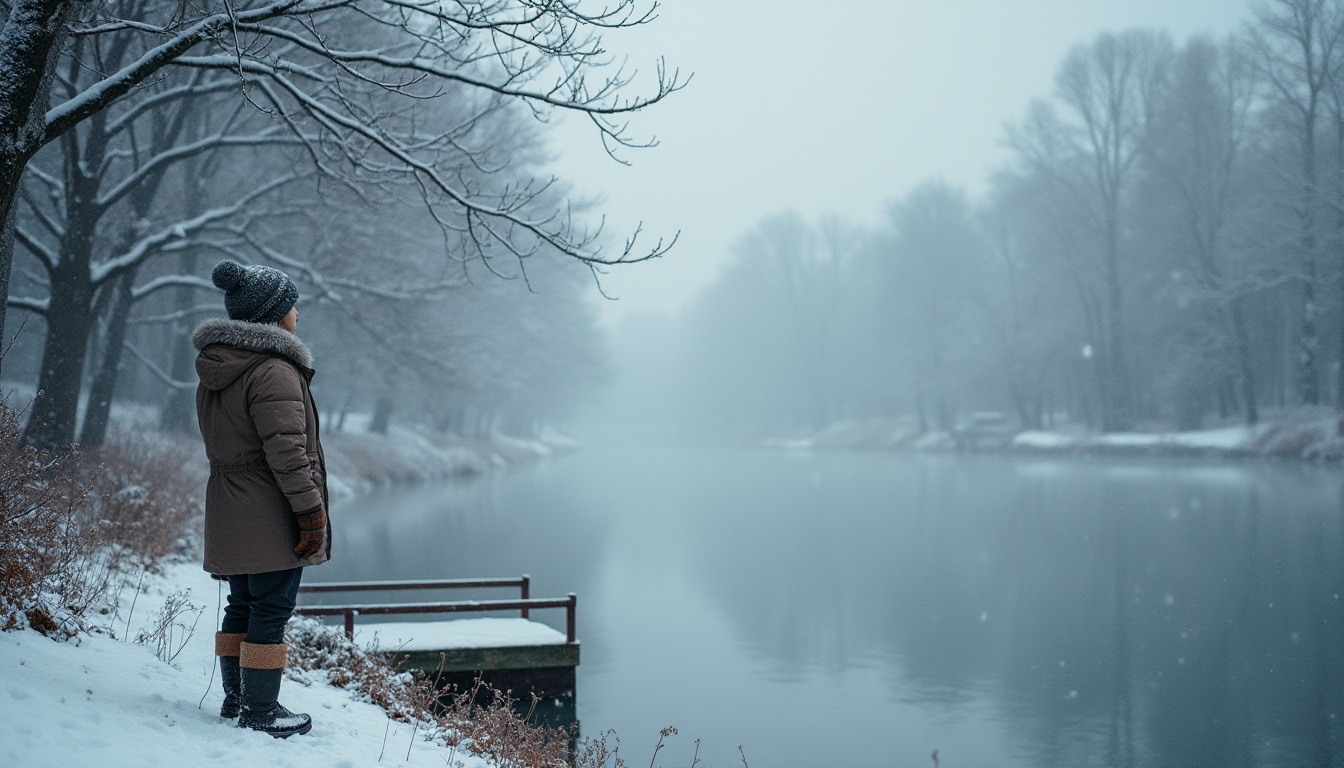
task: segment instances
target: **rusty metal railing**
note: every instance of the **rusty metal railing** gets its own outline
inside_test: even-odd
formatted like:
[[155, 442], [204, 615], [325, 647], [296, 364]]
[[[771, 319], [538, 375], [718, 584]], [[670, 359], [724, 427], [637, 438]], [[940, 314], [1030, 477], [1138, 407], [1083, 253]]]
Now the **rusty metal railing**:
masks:
[[324, 593], [370, 591], [457, 589], [474, 588], [519, 587], [521, 597], [516, 600], [485, 600], [384, 604], [363, 604], [324, 606], [301, 606], [295, 609], [296, 614], [311, 616], [342, 616], [347, 637], [353, 640], [355, 616], [500, 611], [519, 610], [522, 618], [528, 619], [532, 609], [566, 608], [566, 643], [576, 643], [576, 593], [570, 593], [564, 598], [535, 599], [530, 597], [530, 576], [524, 575], [517, 578], [460, 579], [425, 581], [342, 582], [301, 585], [298, 591], [302, 593]]

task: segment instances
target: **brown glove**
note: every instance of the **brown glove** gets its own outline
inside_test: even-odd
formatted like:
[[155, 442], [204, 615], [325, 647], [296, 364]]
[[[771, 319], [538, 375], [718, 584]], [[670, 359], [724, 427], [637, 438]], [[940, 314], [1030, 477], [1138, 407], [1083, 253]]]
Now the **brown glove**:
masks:
[[296, 556], [301, 560], [306, 559], [324, 550], [325, 546], [327, 520], [325, 511], [319, 507], [296, 515], [299, 531], [299, 541], [294, 550]]

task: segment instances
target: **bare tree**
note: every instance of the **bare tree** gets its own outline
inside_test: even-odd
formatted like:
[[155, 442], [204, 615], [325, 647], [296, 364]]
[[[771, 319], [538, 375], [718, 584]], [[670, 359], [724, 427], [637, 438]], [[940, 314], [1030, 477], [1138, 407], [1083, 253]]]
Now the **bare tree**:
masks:
[[845, 293], [845, 267], [860, 242], [853, 230], [837, 219], [827, 219], [815, 228], [796, 214], [786, 213], [767, 218], [739, 240], [734, 248], [737, 257], [754, 270], [761, 292], [770, 298], [778, 319], [785, 325], [794, 358], [787, 375], [802, 383], [806, 405], [800, 421], [814, 430], [827, 426], [832, 416], [832, 362], [829, 358], [836, 315]]
[[[1246, 170], [1252, 111], [1255, 104], [1255, 78], [1239, 46], [1195, 38], [1181, 50], [1174, 65], [1172, 87], [1158, 115], [1145, 165], [1151, 177], [1151, 198], [1167, 215], [1151, 229], [1165, 231], [1168, 251], [1185, 264], [1195, 283], [1196, 304], [1212, 316], [1211, 352], [1218, 357], [1219, 381], [1203, 382], [1204, 386], [1224, 387], [1223, 377], [1236, 378], [1247, 424], [1258, 423], [1259, 402], [1245, 298], [1249, 284], [1245, 277], [1259, 265], [1240, 263], [1234, 236], [1245, 233], [1237, 221], [1245, 217], [1252, 196], [1247, 188]], [[1193, 306], [1183, 323], [1193, 323]]]
[[1010, 132], [1009, 142], [1024, 165], [1061, 187], [1059, 194], [1074, 200], [1092, 234], [1091, 251], [1095, 273], [1101, 287], [1099, 351], [1102, 363], [1099, 372], [1105, 430], [1128, 428], [1134, 417], [1134, 400], [1127, 340], [1123, 223], [1140, 153], [1159, 97], [1166, 81], [1172, 46], [1164, 33], [1133, 29], [1120, 34], [1104, 33], [1089, 45], [1073, 48], [1057, 72], [1054, 104], [1038, 106], [1028, 123]]
[[977, 343], [986, 298], [982, 289], [985, 247], [964, 191], [940, 180], [922, 183], [888, 208], [890, 228], [879, 239], [878, 249], [884, 263], [874, 272], [880, 286], [875, 314], [884, 320], [892, 368], [908, 367], [923, 372], [916, 384], [915, 403], [922, 430], [930, 426], [929, 403], [939, 429], [954, 429], [960, 398], [968, 387], [968, 374], [983, 363], [981, 344]]
[[1258, 71], [1270, 88], [1271, 98], [1297, 145], [1298, 198], [1293, 202], [1298, 223], [1296, 256], [1301, 268], [1302, 306], [1297, 361], [1297, 385], [1300, 401], [1313, 405], [1319, 403], [1321, 378], [1317, 288], [1319, 265], [1318, 209], [1320, 205], [1317, 139], [1320, 121], [1326, 108], [1332, 67], [1339, 54], [1341, 27], [1338, 4], [1335, 0], [1269, 0], [1257, 9], [1254, 23], [1248, 28], [1247, 41]]
[[[452, 136], [426, 137], [411, 120], [384, 123], [387, 110], [370, 101], [369, 93], [396, 101], [402, 111], [425, 99], [483, 91], [527, 105], [541, 118], [558, 109], [590, 117], [609, 152], [652, 144], [630, 136], [625, 116], [659, 101], [684, 84], [660, 65], [650, 92], [643, 96], [627, 96], [635, 75], [603, 53], [601, 33], [650, 22], [658, 6], [641, 8], [635, 0], [622, 0], [590, 10], [583, 0], [503, 0], [451, 5], [432, 0], [213, 0], [196, 4], [156, 4], [143, 15], [127, 14], [120, 3], [89, 3], [73, 15], [71, 3], [14, 0], [0, 36], [0, 220], [8, 221], [23, 169], [38, 150], [134, 92], [143, 83], [183, 67], [233, 73], [244, 97], [298, 135], [320, 134], [309, 146], [309, 159], [322, 171], [354, 182], [387, 173], [411, 178], [421, 188], [427, 213], [473, 248], [463, 253], [488, 261], [495, 248], [520, 261], [533, 253], [517, 243], [534, 238], [591, 266], [654, 258], [666, 250], [662, 241], [641, 252], [632, 237], [617, 255], [606, 254], [596, 231], [576, 224], [563, 206], [544, 213], [532, 207], [549, 182], [496, 188], [469, 184], [434, 162]], [[79, 92], [48, 108], [46, 88], [66, 40], [95, 40], [116, 32], [136, 35], [129, 64], [100, 74]], [[0, 282], [7, 282], [13, 259], [0, 250]], [[363, 45], [372, 36], [378, 46]]]
[[[216, 150], [255, 150], [295, 138], [274, 126], [238, 125], [239, 105], [225, 111], [212, 130], [203, 130], [211, 113], [201, 101], [209, 92], [234, 87], [227, 77], [191, 72], [179, 89], [157, 83], [144, 85], [130, 98], [65, 132], [46, 152], [50, 162], [32, 162], [21, 198], [25, 204], [12, 227], [17, 242], [44, 271], [46, 298], [10, 296], [7, 303], [43, 314], [47, 329], [38, 385], [42, 395], [23, 439], [46, 447], [72, 443], [90, 339], [100, 313], [105, 316], [108, 343], [95, 382], [84, 438], [89, 445], [101, 443], [130, 305], [173, 283], [164, 279], [143, 287], [134, 285], [141, 266], [158, 255], [182, 249], [191, 235], [247, 209], [255, 199], [295, 178], [286, 167], [255, 174], [236, 198], [207, 209], [202, 198], [188, 198], [184, 205], [161, 206], [157, 198], [162, 183], [176, 165]], [[53, 89], [59, 95], [82, 93], [92, 74], [117, 69], [125, 63], [133, 37], [120, 31], [104, 36], [97, 45], [77, 39]]]

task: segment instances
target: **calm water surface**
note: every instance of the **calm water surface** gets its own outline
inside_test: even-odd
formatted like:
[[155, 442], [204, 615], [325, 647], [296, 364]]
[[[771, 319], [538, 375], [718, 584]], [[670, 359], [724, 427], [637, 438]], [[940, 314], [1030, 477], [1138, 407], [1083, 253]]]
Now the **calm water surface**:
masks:
[[535, 597], [579, 593], [579, 714], [585, 735], [614, 727], [629, 765], [647, 764], [660, 727], [679, 728], [658, 764], [689, 765], [696, 737], [706, 768], [740, 767], [739, 743], [752, 768], [931, 766], [930, 753], [939, 749], [942, 766], [1289, 766], [1344, 765], [1344, 486], [1338, 468], [1248, 463], [840, 453], [796, 454], [750, 449], [593, 449], [472, 480], [386, 489], [336, 506], [335, 560], [309, 573], [310, 581], [532, 574]]

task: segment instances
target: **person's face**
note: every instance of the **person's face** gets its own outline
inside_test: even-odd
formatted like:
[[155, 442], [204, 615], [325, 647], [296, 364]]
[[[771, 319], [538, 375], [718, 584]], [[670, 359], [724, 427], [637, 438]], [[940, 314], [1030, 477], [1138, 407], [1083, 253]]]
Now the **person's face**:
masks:
[[296, 333], [298, 313], [297, 308], [291, 308], [287, 314], [279, 321], [278, 326], [291, 333]]

